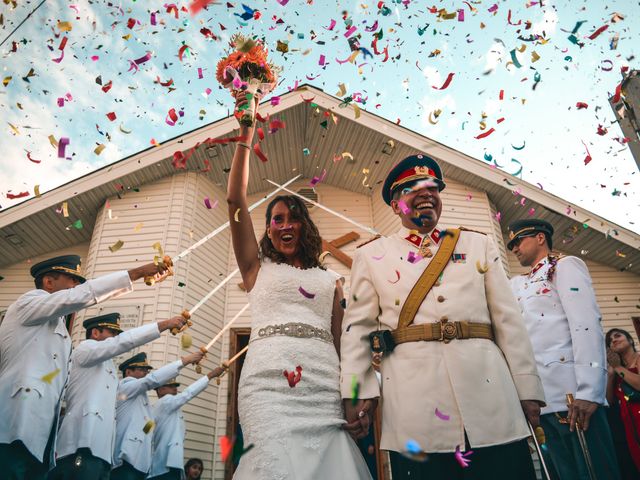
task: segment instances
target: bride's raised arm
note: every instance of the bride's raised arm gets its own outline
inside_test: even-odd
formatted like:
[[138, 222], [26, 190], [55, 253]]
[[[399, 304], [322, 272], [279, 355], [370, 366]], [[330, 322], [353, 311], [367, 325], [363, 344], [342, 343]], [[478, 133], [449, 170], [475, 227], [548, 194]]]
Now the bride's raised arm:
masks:
[[[254, 134], [255, 124], [251, 128], [240, 124], [240, 135], [246, 139], [236, 143], [236, 148], [228, 178], [227, 199], [231, 233], [234, 252], [247, 292], [253, 288], [260, 267], [259, 256], [259, 250], [248, 208], [247, 195], [247, 188], [249, 176], [249, 162], [251, 147], [251, 142]], [[236, 97], [236, 111], [247, 103], [244, 93], [239, 93]], [[256, 95], [251, 101], [256, 101], [256, 112], [258, 100]]]

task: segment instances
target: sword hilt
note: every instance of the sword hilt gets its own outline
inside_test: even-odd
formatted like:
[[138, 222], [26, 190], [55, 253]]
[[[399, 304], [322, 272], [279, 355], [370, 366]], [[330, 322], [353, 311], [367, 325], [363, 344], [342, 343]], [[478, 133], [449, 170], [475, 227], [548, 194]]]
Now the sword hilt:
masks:
[[189, 327], [193, 325], [194, 324], [190, 321], [191, 315], [188, 310], [182, 310], [184, 311], [180, 314], [186, 321], [186, 322], [181, 328], [173, 327], [170, 331], [172, 335], [177, 335], [177, 334], [182, 332], [188, 328]]
[[147, 286], [152, 286], [156, 283], [164, 281], [168, 276], [172, 276], [174, 273], [172, 268], [173, 266], [173, 262], [170, 256], [164, 255], [161, 261], [155, 262], [155, 260], [160, 257], [155, 257], [154, 262], [160, 264], [161, 264], [165, 267], [165, 271], [163, 274], [156, 278], [156, 276], [145, 276], [144, 281]]

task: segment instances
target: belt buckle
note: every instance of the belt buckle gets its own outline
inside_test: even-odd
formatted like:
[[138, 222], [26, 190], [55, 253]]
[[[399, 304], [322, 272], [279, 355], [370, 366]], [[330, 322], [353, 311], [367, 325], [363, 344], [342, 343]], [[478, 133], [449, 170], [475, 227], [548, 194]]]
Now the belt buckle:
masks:
[[440, 336], [439, 340], [445, 343], [449, 343], [453, 339], [457, 338], [457, 330], [455, 324], [449, 323], [447, 319], [440, 319]]

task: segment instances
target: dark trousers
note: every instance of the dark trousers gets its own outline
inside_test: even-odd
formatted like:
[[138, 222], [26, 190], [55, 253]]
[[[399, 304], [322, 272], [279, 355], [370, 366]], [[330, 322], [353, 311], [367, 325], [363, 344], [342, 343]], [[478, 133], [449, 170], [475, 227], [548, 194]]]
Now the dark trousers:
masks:
[[182, 469], [172, 468], [170, 468], [169, 471], [159, 476], [149, 477], [148, 480], [181, 480], [182, 478]]
[[[559, 478], [563, 480], [589, 480], [589, 476], [584, 458], [576, 432], [570, 432], [568, 425], [559, 423], [558, 419], [554, 413], [541, 415], [541, 425], [545, 431], [546, 443], [543, 453], [547, 466], [551, 463]], [[620, 475], [610, 430], [607, 421], [604, 407], [599, 407], [591, 417], [588, 430], [584, 432], [597, 480], [620, 480]], [[566, 412], [560, 412], [561, 416], [566, 417]]]
[[32, 455], [21, 441], [16, 441], [9, 444], [0, 444], [0, 478], [3, 480], [45, 480], [48, 467], [41, 462]]
[[110, 476], [111, 465], [102, 459], [93, 456], [89, 448], [80, 448], [74, 454], [66, 456], [58, 460], [55, 468], [49, 473], [48, 480], [109, 480]]
[[122, 465], [116, 468], [111, 471], [111, 480], [145, 480], [146, 474], [135, 469], [132, 465], [125, 461], [124, 461]]
[[423, 462], [414, 461], [397, 452], [390, 452], [392, 475], [394, 480], [506, 480], [536, 480], [535, 472], [527, 441], [523, 439], [509, 444], [478, 448], [472, 448], [473, 454], [467, 457], [471, 462], [467, 468], [463, 468], [457, 461], [454, 453], [435, 453], [429, 454], [427, 460]]

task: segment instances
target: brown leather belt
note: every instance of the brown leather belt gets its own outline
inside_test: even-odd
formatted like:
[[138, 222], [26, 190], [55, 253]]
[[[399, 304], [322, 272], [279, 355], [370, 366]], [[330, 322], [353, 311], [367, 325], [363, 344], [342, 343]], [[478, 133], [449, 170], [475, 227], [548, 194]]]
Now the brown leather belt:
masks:
[[447, 343], [454, 339], [461, 339], [480, 338], [494, 341], [494, 337], [491, 325], [482, 323], [462, 321], [449, 322], [447, 321], [442, 321], [438, 323], [432, 323], [413, 325], [392, 331], [391, 333], [396, 344], [420, 341], [440, 341]]

